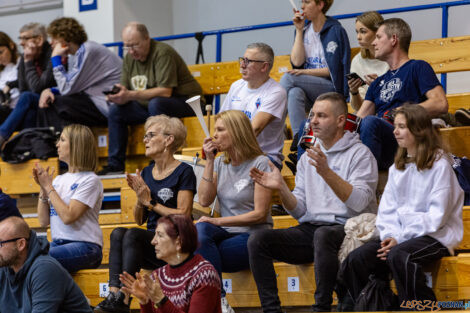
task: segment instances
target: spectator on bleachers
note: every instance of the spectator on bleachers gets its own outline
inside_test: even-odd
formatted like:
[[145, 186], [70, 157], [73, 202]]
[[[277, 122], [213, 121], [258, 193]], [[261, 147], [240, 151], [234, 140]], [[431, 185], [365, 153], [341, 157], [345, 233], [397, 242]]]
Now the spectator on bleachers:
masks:
[[158, 218], [172, 214], [180, 214], [190, 217], [192, 212], [193, 198], [196, 191], [196, 177], [191, 166], [175, 159], [173, 155], [184, 143], [186, 136], [186, 128], [178, 118], [171, 118], [165, 115], [151, 116], [146, 120], [144, 141], [146, 149], [145, 155], [154, 161], [135, 176], [127, 175], [128, 184], [137, 194], [137, 202], [134, 208], [134, 217], [137, 224], [141, 225], [147, 222], [147, 229], [137, 228], [130, 229], [119, 227], [113, 230], [110, 240], [109, 271], [109, 282], [110, 292], [107, 298], [95, 308], [95, 312], [129, 312], [129, 294], [120, 291], [121, 285], [119, 275], [124, 271], [134, 276], [141, 268], [153, 270], [166, 264], [155, 255], [151, 242], [155, 234], [155, 229]]
[[431, 66], [427, 62], [420, 60], [409, 60], [408, 53], [412, 34], [409, 25], [400, 18], [392, 18], [381, 22], [376, 34], [376, 38], [372, 43], [375, 49], [375, 58], [388, 63], [390, 69], [383, 75], [374, 80], [370, 85], [363, 103], [357, 114], [362, 119], [359, 131], [362, 142], [371, 150], [377, 161], [379, 170], [388, 169], [393, 162], [393, 157], [397, 148], [397, 143], [393, 135], [393, 110], [407, 102], [419, 104], [426, 109], [431, 118], [447, 112], [448, 106], [445, 93]]
[[176, 117], [192, 116], [195, 114], [185, 100], [196, 95], [202, 95], [202, 90], [199, 84], [193, 77], [181, 56], [168, 44], [151, 39], [145, 25], [135, 22], [131, 22], [123, 30], [122, 35], [124, 50], [128, 52], [124, 58], [121, 82], [118, 86], [120, 91], [116, 94], [108, 95], [108, 100], [112, 102], [108, 119], [109, 136], [108, 163], [98, 174], [101, 175], [122, 173], [125, 167], [125, 162], [128, 132], [128, 125], [135, 125], [143, 123], [150, 116], [163, 114]]
[[369, 86], [377, 77], [383, 75], [389, 68], [388, 64], [385, 62], [375, 58], [375, 51], [372, 43], [375, 39], [378, 24], [383, 21], [383, 17], [377, 11], [370, 11], [362, 14], [356, 18], [355, 28], [357, 35], [357, 39], [360, 46], [360, 52], [352, 59], [350, 73], [355, 73], [361, 78], [349, 79], [348, 83], [350, 94], [350, 103], [353, 109], [357, 111], [361, 106]]
[[22, 217], [22, 216], [18, 209], [16, 205], [16, 201], [11, 198], [0, 189], [0, 222], [8, 217], [13, 216]]
[[293, 21], [296, 31], [294, 43], [291, 52], [290, 58], [293, 69], [287, 72], [282, 78], [280, 83], [287, 90], [288, 112], [293, 132], [295, 135], [301, 127], [302, 122], [306, 117], [306, 112], [309, 112], [318, 95], [328, 92], [335, 91], [348, 97], [348, 87], [346, 75], [350, 68], [350, 48], [349, 41], [346, 31], [336, 19], [325, 15], [333, 3], [333, 0], [302, 0], [302, 14], [298, 11], [294, 13]]
[[16, 45], [12, 39], [6, 34], [0, 31], [0, 124], [4, 121], [15, 106], [19, 96], [19, 91], [17, 87], [18, 81], [17, 76], [18, 68], [17, 70], [18, 53]]
[[360, 142], [358, 134], [344, 131], [347, 111], [347, 106], [343, 96], [338, 93], [326, 93], [318, 97], [312, 109], [313, 116], [310, 122], [317, 141], [316, 145], [303, 154], [297, 165], [296, 186], [292, 193], [282, 177], [280, 171], [271, 165], [272, 173], [256, 169], [251, 170], [251, 176], [256, 183], [267, 188], [278, 191], [283, 205], [287, 212], [299, 221], [299, 225], [287, 229], [261, 230], [252, 234], [248, 242], [250, 264], [257, 286], [263, 312], [281, 312], [273, 260], [294, 264], [314, 263], [314, 269], [316, 285], [314, 311], [330, 311], [333, 291], [339, 266], [338, 252], [345, 236], [344, 225], [348, 218], [367, 212], [375, 212], [377, 207], [375, 194], [378, 177], [376, 162], [370, 150]]
[[442, 148], [440, 135], [433, 127], [429, 115], [423, 107], [415, 105], [405, 105], [398, 109], [395, 116], [393, 132], [399, 146], [394, 165], [390, 167], [388, 180], [379, 205], [376, 227], [380, 234], [380, 239], [371, 241], [351, 252], [342, 265], [341, 274], [352, 298], [356, 300], [367, 283], [370, 273], [388, 281], [391, 272], [398, 294], [399, 305], [404, 301], [437, 301], [433, 291], [427, 284], [422, 267], [452, 253], [463, 238], [462, 208], [464, 195], [454, 174], [450, 157]]
[[25, 221], [18, 217], [10, 217], [0, 222], [0, 311], [20, 313], [40, 312], [57, 313], [61, 312], [80, 313], [90, 313], [91, 310], [84, 295], [72, 278], [57, 261], [48, 255], [49, 244], [46, 238], [37, 236], [35, 231], [30, 230]]
[[198, 242], [197, 230], [189, 216], [172, 214], [158, 219], [158, 225], [152, 243], [155, 247], [154, 252], [157, 258], [167, 262], [167, 265], [156, 270], [150, 275], [141, 276], [137, 272], [137, 279], [125, 272], [119, 277], [124, 285], [123, 289], [127, 292], [132, 294], [139, 299], [142, 313], [158, 312], [163, 313], [221, 313], [220, 294], [221, 283], [217, 272], [211, 264], [198, 254], [194, 255]]
[[45, 27], [38, 23], [30, 23], [23, 26], [20, 30], [19, 42], [23, 49], [23, 54], [19, 61], [18, 68], [18, 87], [20, 94], [19, 98], [14, 109], [0, 127], [0, 147], [2, 147], [5, 141], [8, 140], [12, 133], [17, 130], [36, 126], [36, 119], [40, 94], [44, 89], [57, 86], [52, 73], [52, 64], [50, 60], [52, 50], [51, 46], [47, 40], [47, 35]]
[[259, 144], [262, 150], [275, 165], [280, 169], [282, 168], [282, 162], [284, 158], [282, 151], [284, 143], [284, 135], [283, 131], [286, 117], [286, 92], [283, 87], [269, 76], [274, 60], [274, 53], [272, 49], [269, 45], [262, 43], [253, 43], [248, 45], [243, 57], [239, 57], [242, 78], [232, 84], [223, 104], [220, 112], [228, 110], [240, 110], [244, 112], [250, 120]]
[[47, 30], [52, 42], [53, 50], [51, 56], [54, 77], [57, 83], [57, 88], [48, 88], [42, 91], [39, 102], [38, 126], [53, 126], [60, 131], [65, 125], [76, 123], [91, 126], [106, 125], [109, 111], [109, 106], [103, 93], [104, 90], [109, 89], [118, 82], [121, 74], [122, 61], [116, 54], [100, 44], [87, 40], [87, 35], [82, 25], [76, 19], [64, 17], [52, 21]]
[[98, 267], [101, 263], [103, 240], [98, 218], [103, 198], [103, 187], [101, 181], [94, 172], [98, 162], [97, 146], [92, 131], [87, 127], [76, 123], [65, 127], [57, 143], [58, 159], [68, 165], [68, 172], [53, 178], [54, 169], [44, 168], [37, 164], [33, 171], [33, 178], [40, 187], [38, 206], [38, 219], [42, 228], [50, 225], [52, 241], [49, 252], [51, 256], [58, 260], [68, 272], [75, 272], [81, 269]]
[[[199, 196], [199, 203], [203, 206], [209, 206], [216, 198], [220, 206], [220, 217], [201, 217], [196, 225], [198, 232], [200, 246], [197, 252], [214, 265], [221, 278], [221, 272], [235, 272], [249, 268], [247, 243], [250, 233], [262, 229], [272, 229], [272, 221], [270, 210], [271, 191], [253, 181], [249, 175], [250, 169], [254, 167], [264, 171], [269, 171], [268, 159], [263, 153], [257, 142], [253, 128], [248, 118], [243, 112], [236, 110], [228, 110], [215, 115], [214, 135], [204, 139], [203, 149], [206, 156], [206, 164], [198, 190]], [[225, 297], [225, 291], [222, 287], [222, 312], [233, 312]], [[222, 156], [215, 158], [215, 152], [222, 152]]]

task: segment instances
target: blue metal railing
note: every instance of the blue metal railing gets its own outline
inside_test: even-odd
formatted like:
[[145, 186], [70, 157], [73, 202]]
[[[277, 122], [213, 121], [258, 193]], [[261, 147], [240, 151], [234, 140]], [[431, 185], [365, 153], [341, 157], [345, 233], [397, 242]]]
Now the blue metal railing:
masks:
[[[442, 27], [441, 34], [442, 38], [448, 37], [448, 26], [449, 8], [455, 6], [467, 5], [470, 4], [470, 0], [461, 0], [459, 1], [454, 1], [431, 4], [411, 6], [405, 7], [381, 10], [377, 10], [382, 14], [387, 14], [436, 9], [442, 9]], [[205, 36], [216, 36], [216, 62], [221, 62], [222, 58], [222, 36], [225, 34], [257, 30], [271, 28], [288, 26], [293, 25], [292, 21], [288, 21], [286, 22], [281, 22], [248, 26], [243, 26], [239, 27], [208, 31], [201, 32]], [[175, 35], [158, 37], [154, 37], [154, 39], [160, 41], [190, 38], [194, 38], [197, 33], [187, 33]], [[123, 52], [123, 42], [115, 42], [113, 43], [106, 43], [105, 46], [112, 47], [118, 47], [118, 53], [122, 58]], [[354, 18], [363, 12], [359, 12], [357, 13], [351, 13], [332, 16], [337, 19], [345, 19]], [[444, 72], [441, 76], [441, 82], [445, 91], [447, 88], [447, 76]], [[215, 112], [218, 112], [220, 104], [220, 98], [217, 94], [215, 104]]]

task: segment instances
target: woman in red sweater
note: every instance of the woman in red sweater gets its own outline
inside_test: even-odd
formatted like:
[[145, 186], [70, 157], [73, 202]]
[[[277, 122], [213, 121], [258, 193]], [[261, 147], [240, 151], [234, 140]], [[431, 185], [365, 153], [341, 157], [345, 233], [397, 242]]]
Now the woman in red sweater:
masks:
[[157, 258], [169, 264], [156, 270], [150, 275], [141, 276], [138, 272], [135, 277], [125, 272], [119, 277], [124, 286], [123, 290], [135, 296], [141, 304], [141, 313], [148, 313], [152, 312], [165, 313], [221, 313], [220, 287], [221, 283], [217, 272], [211, 264], [199, 255], [194, 255], [198, 242], [196, 229], [191, 219], [184, 215], [174, 214], [159, 218], [152, 244], [154, 245]]

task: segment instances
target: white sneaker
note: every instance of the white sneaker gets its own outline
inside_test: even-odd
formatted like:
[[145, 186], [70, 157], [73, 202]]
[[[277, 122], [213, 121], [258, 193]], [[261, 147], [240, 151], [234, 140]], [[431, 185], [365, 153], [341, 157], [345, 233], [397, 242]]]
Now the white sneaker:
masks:
[[221, 305], [222, 313], [235, 313], [235, 312], [231, 306], [229, 304], [226, 298], [227, 297], [222, 297], [221, 300]]

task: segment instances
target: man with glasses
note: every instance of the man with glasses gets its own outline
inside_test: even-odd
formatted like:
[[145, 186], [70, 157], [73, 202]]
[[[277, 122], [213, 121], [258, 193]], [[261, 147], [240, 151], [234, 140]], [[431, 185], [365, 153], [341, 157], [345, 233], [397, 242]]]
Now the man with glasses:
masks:
[[108, 95], [108, 100], [112, 102], [108, 119], [109, 138], [108, 163], [97, 175], [116, 174], [123, 173], [128, 134], [127, 129], [128, 125], [135, 125], [143, 123], [150, 116], [164, 114], [174, 117], [180, 117], [193, 116], [195, 113], [185, 101], [189, 98], [196, 95], [202, 95], [201, 87], [191, 74], [183, 59], [171, 46], [151, 39], [145, 25], [135, 22], [131, 22], [123, 28], [122, 35], [124, 49], [127, 53], [124, 59], [121, 81], [117, 86], [120, 92]]
[[222, 106], [221, 111], [232, 110], [240, 110], [244, 112], [250, 120], [259, 144], [261, 148], [273, 163], [280, 169], [282, 168], [283, 155], [282, 152], [284, 141], [283, 129], [286, 117], [286, 102], [287, 97], [286, 92], [282, 86], [271, 78], [269, 76], [274, 60], [274, 54], [272, 49], [269, 45], [262, 43], [253, 43], [248, 45], [243, 57], [239, 57], [242, 78], [232, 84], [228, 93]]
[[37, 237], [35, 232], [30, 230], [25, 221], [18, 217], [10, 217], [0, 222], [0, 311], [20, 313], [33, 312], [46, 312], [50, 313], [61, 312], [79, 313], [91, 311], [86, 299], [82, 292], [65, 269], [53, 258], [48, 255], [49, 243], [45, 237]]
[[30, 23], [23, 26], [20, 30], [19, 40], [24, 52], [18, 64], [18, 88], [21, 94], [14, 109], [0, 127], [0, 149], [15, 130], [36, 126], [36, 116], [40, 94], [44, 89], [56, 86], [52, 71], [51, 55], [52, 51], [51, 46], [47, 40], [47, 35], [45, 27], [38, 23]]

